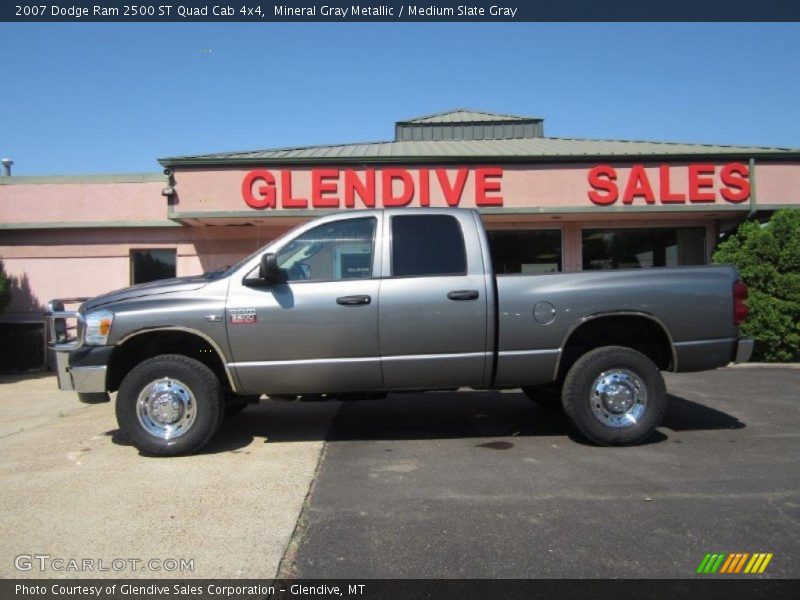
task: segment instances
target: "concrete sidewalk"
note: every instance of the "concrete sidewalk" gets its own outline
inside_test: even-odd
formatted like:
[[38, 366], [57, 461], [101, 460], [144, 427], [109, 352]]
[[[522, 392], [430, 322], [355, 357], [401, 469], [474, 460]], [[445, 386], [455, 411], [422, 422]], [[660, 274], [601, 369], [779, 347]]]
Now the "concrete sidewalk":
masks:
[[[286, 404], [265, 401], [228, 420], [203, 453], [189, 458], [145, 458], [119, 436], [112, 403], [82, 406], [73, 394], [59, 392], [53, 376], [0, 377], [0, 504], [4, 509], [0, 537], [0, 577], [116, 577], [273, 578], [290, 539], [314, 474], [329, 425], [338, 403]], [[77, 572], [49, 569], [16, 570], [15, 556], [36, 554], [65, 559], [103, 561], [108, 567], [114, 559], [162, 560], [160, 571], [147, 570], [147, 565], [127, 563], [123, 570]], [[165, 571], [164, 559], [193, 560], [193, 570]]]

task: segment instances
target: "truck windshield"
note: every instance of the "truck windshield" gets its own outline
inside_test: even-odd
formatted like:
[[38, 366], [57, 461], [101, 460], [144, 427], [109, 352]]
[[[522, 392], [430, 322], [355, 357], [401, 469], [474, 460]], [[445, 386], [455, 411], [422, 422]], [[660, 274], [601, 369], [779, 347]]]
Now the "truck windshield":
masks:
[[231, 265], [226, 265], [215, 270], [203, 273], [202, 278], [211, 280], [220, 278], [226, 275], [229, 270], [231, 269]]
[[[217, 279], [229, 276], [231, 274], [251, 260], [263, 253], [266, 243], [256, 250], [239, 261], [234, 264], [210, 272], [203, 275], [204, 278]], [[301, 226], [296, 226], [274, 240], [267, 242], [271, 244], [280, 239], [291, 236], [295, 230]]]

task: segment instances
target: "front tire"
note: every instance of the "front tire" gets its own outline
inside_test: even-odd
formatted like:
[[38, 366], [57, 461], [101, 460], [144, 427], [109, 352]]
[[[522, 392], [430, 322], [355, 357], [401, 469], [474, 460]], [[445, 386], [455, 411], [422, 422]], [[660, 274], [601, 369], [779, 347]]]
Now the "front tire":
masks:
[[563, 404], [565, 412], [572, 424], [585, 438], [599, 445], [633, 445], [648, 438], [660, 423], [666, 407], [666, 390], [664, 380], [657, 366], [645, 355], [629, 348], [617, 346], [608, 346], [593, 350], [580, 357], [570, 369], [566, 377], [563, 392]]
[[137, 449], [146, 454], [157, 456], [174, 456], [191, 454], [197, 451], [207, 443], [218, 429], [224, 413], [224, 396], [218, 379], [210, 369], [200, 362], [185, 356], [167, 354], [145, 360], [129, 372], [120, 386], [116, 402], [116, 413], [119, 426]]

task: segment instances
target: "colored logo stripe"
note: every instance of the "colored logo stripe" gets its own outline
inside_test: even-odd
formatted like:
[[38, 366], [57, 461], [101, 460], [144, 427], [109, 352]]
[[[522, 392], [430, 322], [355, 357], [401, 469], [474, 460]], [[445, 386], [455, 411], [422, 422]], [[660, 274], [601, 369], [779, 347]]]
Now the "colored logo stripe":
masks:
[[711, 554], [707, 553], [703, 559], [697, 569], [696, 573], [704, 573], [707, 565], [710, 560]]
[[738, 554], [730, 553], [720, 569], [720, 573], [727, 573], [731, 571], [729, 571], [730, 565], [735, 561], [733, 560], [738, 560]]
[[750, 561], [744, 569], [744, 573], [749, 573], [754, 574], [759, 573], [763, 573], [767, 566], [773, 555], [772, 553], [757, 553], [759, 554], [754, 554]]
[[697, 573], [710, 574], [720, 573], [721, 574], [736, 574], [740, 573], [751, 574], [762, 574], [773, 557], [773, 553], [706, 553], [696, 571]]
[[751, 555], [748, 553], [732, 553], [724, 565], [720, 572], [730, 574], [740, 572], [746, 560]]
[[713, 554], [707, 553], [697, 570], [697, 573], [716, 573], [726, 555], [725, 553], [715, 553]]

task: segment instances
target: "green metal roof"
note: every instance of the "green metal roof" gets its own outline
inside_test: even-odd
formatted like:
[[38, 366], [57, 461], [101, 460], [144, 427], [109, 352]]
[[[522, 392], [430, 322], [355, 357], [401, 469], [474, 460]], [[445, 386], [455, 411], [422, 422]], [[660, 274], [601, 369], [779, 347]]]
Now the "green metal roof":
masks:
[[604, 140], [544, 137], [542, 119], [472, 110], [462, 108], [397, 122], [395, 141], [281, 148], [251, 151], [192, 155], [162, 158], [158, 161], [165, 166], [178, 165], [300, 163], [426, 162], [470, 160], [549, 162], [607, 159], [630, 157], [654, 159], [658, 158], [733, 157], [800, 156], [800, 149], [785, 148], [620, 140]]
[[401, 121], [398, 123], [432, 124], [439, 123], [463, 123], [484, 122], [482, 123], [497, 122], [541, 120], [540, 118], [525, 116], [504, 114], [461, 108], [418, 117]]
[[448, 111], [397, 122], [395, 126], [395, 142], [406, 141], [447, 141], [470, 140], [495, 140], [544, 137], [543, 119], [523, 116], [503, 114], [465, 109], [456, 109]]
[[496, 160], [552, 162], [561, 159], [568, 161], [608, 158], [661, 158], [726, 156], [747, 157], [800, 157], [800, 148], [745, 146], [616, 140], [600, 140], [569, 138], [536, 137], [538, 138], [378, 142], [296, 147], [249, 151], [191, 155], [161, 158], [159, 162], [163, 165], [185, 165], [271, 163], [352, 162], [426, 162], [487, 159]]

